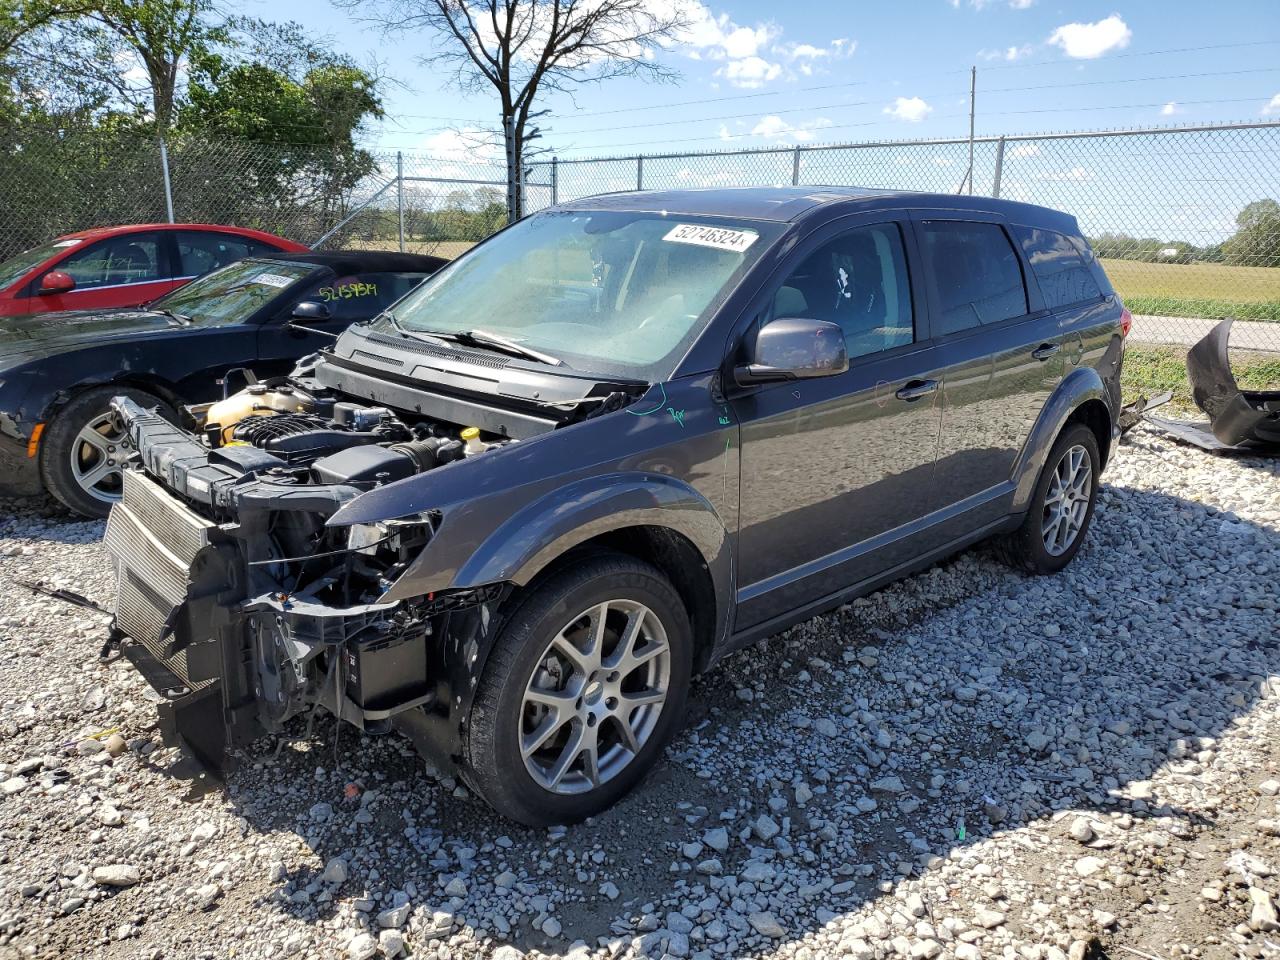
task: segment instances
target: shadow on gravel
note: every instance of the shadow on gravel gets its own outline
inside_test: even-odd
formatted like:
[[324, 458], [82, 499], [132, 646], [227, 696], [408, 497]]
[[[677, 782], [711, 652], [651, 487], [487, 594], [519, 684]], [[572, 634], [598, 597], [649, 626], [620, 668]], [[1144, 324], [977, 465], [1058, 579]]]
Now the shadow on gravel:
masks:
[[[762, 952], [801, 937], [881, 896], [876, 884], [923, 872], [943, 858], [963, 861], [976, 842], [1066, 809], [1169, 818], [1165, 829], [1182, 838], [1213, 827], [1217, 814], [1210, 798], [1200, 810], [1170, 807], [1147, 781], [1159, 767], [1194, 779], [1221, 734], [1250, 710], [1280, 666], [1274, 584], [1280, 581], [1280, 535], [1167, 495], [1108, 486], [1103, 493], [1090, 541], [1071, 568], [1054, 578], [1027, 578], [997, 565], [984, 550], [973, 551], [733, 657], [695, 684], [691, 720], [662, 765], [637, 793], [597, 820], [565, 831], [529, 831], [499, 819], [449, 781], [434, 783], [401, 740], [361, 738], [343, 729], [335, 760], [332, 723], [320, 723], [311, 744], [286, 746], [277, 761], [266, 743], [228, 783], [228, 798], [253, 832], [296, 834], [321, 860], [345, 857], [350, 878], [335, 889], [310, 870], [287, 878], [261, 904], [315, 923], [331, 918], [341, 900], [368, 897], [371, 916], [401, 890], [426, 913], [444, 911], [489, 936], [560, 955], [577, 939], [642, 936], [647, 954], [683, 956], [734, 936], [736, 955]], [[746, 916], [768, 910], [780, 924], [781, 938], [754, 933]], [[1062, 848], [1069, 859], [1092, 854], [1105, 860], [1111, 841]], [[705, 845], [706, 832], [727, 827], [729, 846], [722, 852]], [[561, 933], [548, 937], [542, 923], [554, 914]]]

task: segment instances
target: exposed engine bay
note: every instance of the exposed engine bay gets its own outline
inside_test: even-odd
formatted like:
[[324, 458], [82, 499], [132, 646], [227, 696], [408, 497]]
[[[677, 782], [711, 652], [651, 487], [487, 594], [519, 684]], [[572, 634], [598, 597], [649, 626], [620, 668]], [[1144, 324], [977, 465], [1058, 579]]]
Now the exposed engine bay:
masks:
[[[475, 684], [466, 667], [504, 592], [502, 584], [389, 601], [385, 595], [430, 542], [440, 518], [428, 510], [375, 523], [329, 524], [335, 512], [364, 493], [509, 446], [620, 405], [628, 394], [603, 389], [586, 402], [498, 407], [452, 396], [434, 404], [423, 391], [401, 389], [395, 406], [348, 392], [315, 371], [325, 360], [311, 361], [286, 378], [255, 383], [219, 401], [185, 408], [182, 428], [122, 397], [115, 398], [112, 408], [133, 441], [142, 469], [126, 471], [122, 500], [111, 513], [105, 541], [119, 574], [115, 640], [166, 700], [161, 706], [162, 730], [173, 740], [186, 742], [208, 767], [225, 769], [228, 749], [320, 707], [369, 732], [386, 732], [397, 724], [431, 759], [446, 763], [456, 729], [453, 689], [458, 682]], [[440, 408], [455, 412], [474, 410], [481, 426], [431, 415]]]

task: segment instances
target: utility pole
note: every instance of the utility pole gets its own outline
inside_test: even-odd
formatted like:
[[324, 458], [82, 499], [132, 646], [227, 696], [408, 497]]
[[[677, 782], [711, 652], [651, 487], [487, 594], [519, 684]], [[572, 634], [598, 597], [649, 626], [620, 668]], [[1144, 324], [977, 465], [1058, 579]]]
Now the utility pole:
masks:
[[969, 125], [968, 164], [968, 194], [973, 195], [974, 168], [975, 107], [976, 95], [976, 64], [971, 69], [971, 79]]

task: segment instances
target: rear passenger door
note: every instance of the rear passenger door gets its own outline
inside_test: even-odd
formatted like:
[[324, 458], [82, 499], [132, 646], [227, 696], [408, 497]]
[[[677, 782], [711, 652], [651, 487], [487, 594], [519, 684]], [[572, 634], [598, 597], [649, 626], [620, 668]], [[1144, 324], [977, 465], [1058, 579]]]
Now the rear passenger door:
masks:
[[1036, 420], [1063, 373], [1063, 337], [1056, 318], [1046, 309], [1003, 218], [997, 215], [923, 211], [916, 214], [919, 240], [927, 266], [934, 329], [944, 367], [943, 422], [936, 471], [934, 508], [954, 508], [945, 533], [959, 537], [1006, 515], [1013, 490], [1013, 468]]

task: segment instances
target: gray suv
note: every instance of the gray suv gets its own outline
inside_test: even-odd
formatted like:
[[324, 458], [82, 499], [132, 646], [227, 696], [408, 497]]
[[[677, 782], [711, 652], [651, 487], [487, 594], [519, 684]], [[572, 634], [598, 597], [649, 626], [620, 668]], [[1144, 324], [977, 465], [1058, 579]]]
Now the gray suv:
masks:
[[189, 407], [180, 427], [124, 396], [112, 404], [137, 453], [105, 535], [120, 576], [114, 641], [162, 694], [161, 729], [213, 766], [226, 767], [233, 747], [322, 709], [370, 733], [403, 732], [437, 768], [455, 770], [500, 813], [528, 824], [571, 823], [604, 809], [637, 784], [679, 725], [691, 679], [731, 651], [991, 537], [1017, 567], [1036, 574], [1061, 570], [1081, 547], [1117, 429], [1119, 377], [1129, 319], [1071, 215], [995, 199], [829, 188], [780, 188], [620, 194], [575, 201], [524, 219], [468, 252], [372, 321], [357, 323], [286, 378], [264, 381], [218, 403]]

